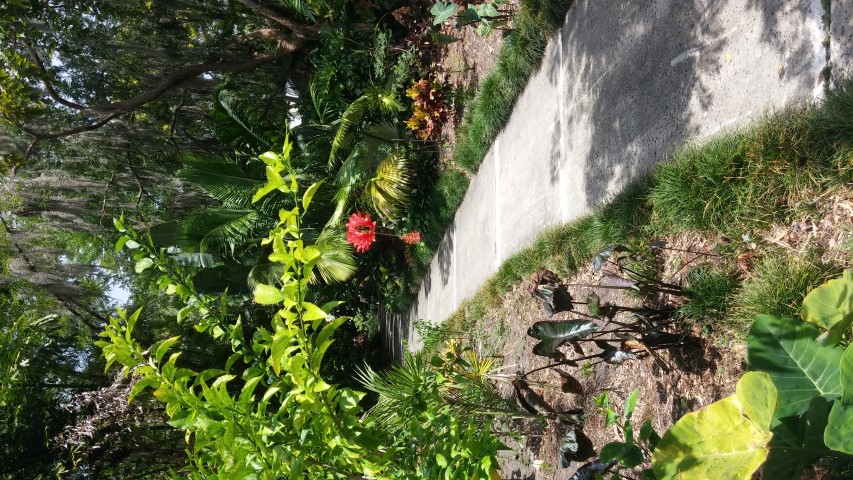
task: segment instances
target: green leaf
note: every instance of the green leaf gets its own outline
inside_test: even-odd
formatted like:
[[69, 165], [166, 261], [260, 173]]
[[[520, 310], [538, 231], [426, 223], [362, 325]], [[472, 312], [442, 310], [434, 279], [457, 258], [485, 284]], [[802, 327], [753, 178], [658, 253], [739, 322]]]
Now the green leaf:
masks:
[[321, 180], [314, 183], [307, 189], [303, 195], [302, 201], [303, 211], [307, 210], [310, 204], [313, 197], [316, 193], [318, 189], [322, 184], [325, 180]]
[[131, 239], [129, 239], [125, 242], [124, 247], [125, 245], [128, 249], [133, 250], [140, 248], [141, 245], [137, 242]]
[[814, 397], [810, 403], [809, 410], [802, 417], [789, 419], [776, 425], [772, 431], [774, 436], [770, 444], [770, 452], [763, 468], [763, 478], [772, 479], [800, 479], [803, 469], [827, 453], [823, 438], [829, 412], [826, 400], [822, 397]]
[[130, 239], [128, 236], [124, 235], [119, 238], [119, 239], [116, 244], [115, 249], [116, 252], [120, 252], [121, 250]]
[[843, 405], [853, 405], [853, 344], [850, 344], [845, 350], [841, 358], [839, 370], [840, 372], [840, 380], [842, 387], [842, 397], [841, 401]]
[[442, 468], [447, 468], [448, 464], [447, 460], [445, 456], [439, 453], [440, 454], [436, 454], [436, 461], [438, 465]]
[[851, 323], [853, 323], [853, 269], [844, 270], [842, 277], [827, 282], [811, 291], [805, 298], [800, 311], [800, 315], [803, 320], [825, 330], [840, 322], [846, 325], [845, 331], [849, 331]]
[[773, 380], [779, 395], [777, 418], [800, 415], [805, 412], [812, 397], [823, 396], [829, 400], [837, 398], [841, 393], [838, 367], [842, 352], [838, 348], [818, 346], [814, 340], [818, 333], [817, 328], [793, 318], [783, 318], [766, 315], [758, 315], [755, 320], [748, 339], [748, 370], [767, 372]]
[[170, 347], [180, 339], [180, 336], [174, 336], [160, 342], [155, 349], [155, 357], [158, 362], [161, 360]]
[[436, 2], [429, 12], [434, 16], [433, 25], [437, 25], [441, 24], [456, 14], [457, 8], [458, 8], [456, 4], [451, 2]]
[[632, 416], [635, 409], [638, 398], [638, 390], [634, 389], [629, 395], [625, 403], [624, 410], [623, 414], [626, 419], [630, 420]]
[[280, 289], [270, 285], [260, 284], [255, 287], [254, 294], [254, 301], [262, 305], [272, 305], [280, 303], [285, 299], [285, 296]]
[[585, 337], [598, 329], [596, 325], [593, 321], [570, 320], [564, 321], [542, 321], [534, 323], [527, 331], [528, 335], [539, 340], [544, 340], [559, 339], [563, 341]]
[[[764, 430], [769, 431], [777, 408], [778, 396], [774, 385], [769, 375], [763, 372], [750, 372], [749, 376], [745, 375], [737, 382], [735, 396], [740, 403], [746, 416]], [[768, 394], [771, 390], [774, 394]]]
[[138, 261], [135, 266], [135, 272], [140, 273], [146, 270], [154, 265], [153, 259], [149, 257], [144, 257]]
[[850, 431], [853, 426], [853, 405], [844, 405], [840, 402], [836, 402], [829, 413], [828, 424], [824, 433], [824, 439], [826, 446], [833, 450], [845, 453], [849, 455], [853, 455], [853, 432]]
[[649, 448], [653, 452], [661, 438], [654, 429], [651, 419], [647, 419], [641, 427], [640, 432], [638, 439], [642, 442], [648, 440]]
[[[716, 402], [696, 412], [688, 413], [667, 431], [655, 449], [652, 458], [652, 466], [658, 479], [704, 478], [749, 479], [764, 461], [768, 454], [767, 445], [773, 436], [770, 432], [748, 417], [741, 398], [736, 394]], [[749, 372], [744, 375], [744, 387], [763, 384], [768, 387], [764, 392], [765, 398], [759, 400], [754, 394], [744, 395], [753, 414], [760, 419], [766, 418], [768, 413], [760, 411], [763, 406], [775, 404], [776, 391], [769, 379], [752, 379], [757, 375], [766, 377], [763, 373]]]
[[600, 461], [605, 464], [611, 460], [617, 459], [623, 466], [630, 468], [641, 464], [644, 460], [644, 456], [640, 448], [632, 444], [617, 442], [613, 442], [602, 447], [600, 454]]
[[493, 4], [489, 3], [482, 3], [473, 7], [472, 7], [480, 18], [498, 17], [499, 13]]
[[200, 268], [213, 268], [216, 264], [216, 260], [214, 256], [208, 253], [180, 253], [180, 254], [171, 255], [178, 265], [185, 266], [190, 266]]
[[113, 222], [115, 227], [118, 231], [122, 233], [126, 232], [126, 229], [124, 223], [124, 218], [123, 214], [118, 218], [113, 218]]

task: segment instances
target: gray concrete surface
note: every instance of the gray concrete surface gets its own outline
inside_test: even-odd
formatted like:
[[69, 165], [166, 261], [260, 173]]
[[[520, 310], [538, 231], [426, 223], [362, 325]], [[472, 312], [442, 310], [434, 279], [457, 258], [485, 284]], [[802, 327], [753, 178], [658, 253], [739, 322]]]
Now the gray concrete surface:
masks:
[[832, 76], [835, 81], [853, 78], [853, 0], [832, 0], [830, 9], [831, 13], [830, 32], [830, 60], [832, 68]]
[[562, 28], [549, 44], [542, 65], [522, 93], [506, 126], [489, 151], [435, 257], [411, 311], [383, 318], [389, 347], [399, 359], [402, 339], [415, 351], [421, 344], [411, 325], [416, 318], [441, 323], [498, 268], [508, 256], [529, 245], [543, 229], [572, 220], [591, 211], [684, 142], [702, 140], [792, 102], [820, 97], [824, 89], [821, 73], [827, 61], [820, 0], [657, 0], [608, 2], [576, 0]]

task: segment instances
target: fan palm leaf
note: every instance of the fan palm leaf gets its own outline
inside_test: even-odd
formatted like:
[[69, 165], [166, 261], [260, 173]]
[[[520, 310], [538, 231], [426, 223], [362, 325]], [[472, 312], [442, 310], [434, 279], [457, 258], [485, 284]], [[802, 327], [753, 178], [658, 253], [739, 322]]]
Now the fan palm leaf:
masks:
[[374, 174], [368, 181], [364, 191], [365, 197], [369, 199], [377, 213], [387, 220], [394, 220], [398, 212], [408, 200], [410, 193], [410, 177], [407, 159], [397, 153], [393, 153], [381, 161]]

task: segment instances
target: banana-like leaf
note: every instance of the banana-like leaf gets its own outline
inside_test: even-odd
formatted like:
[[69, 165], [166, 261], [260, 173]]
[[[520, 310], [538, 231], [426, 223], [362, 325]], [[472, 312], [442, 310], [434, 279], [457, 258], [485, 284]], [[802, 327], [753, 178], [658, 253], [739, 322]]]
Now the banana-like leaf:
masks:
[[186, 266], [190, 266], [198, 268], [211, 268], [215, 266], [217, 262], [216, 258], [212, 255], [208, 253], [181, 253], [171, 256], [179, 265]]
[[652, 456], [652, 464], [655, 476], [660, 480], [688, 478], [720, 478], [749, 480], [768, 455], [768, 444], [772, 437], [768, 422], [773, 416], [777, 401], [777, 392], [769, 376], [762, 372], [747, 372], [738, 383], [735, 395], [723, 399], [695, 412], [688, 413], [667, 431], [656, 447]]
[[838, 348], [817, 345], [814, 340], [818, 335], [818, 329], [797, 319], [777, 317], [768, 315], [758, 315], [755, 320], [748, 339], [748, 365], [750, 370], [768, 372], [779, 393], [779, 407], [777, 416], [781, 419], [791, 416], [798, 416], [807, 410], [812, 397], [821, 395], [830, 401], [841, 396], [841, 386], [838, 369], [842, 351]]

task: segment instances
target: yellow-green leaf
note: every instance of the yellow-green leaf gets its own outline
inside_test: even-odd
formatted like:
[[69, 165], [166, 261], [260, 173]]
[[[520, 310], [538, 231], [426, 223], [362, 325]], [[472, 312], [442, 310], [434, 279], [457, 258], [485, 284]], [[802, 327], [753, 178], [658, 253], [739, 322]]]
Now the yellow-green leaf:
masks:
[[[652, 464], [655, 475], [659, 480], [674, 479], [702, 479], [719, 478], [748, 480], [767, 458], [768, 444], [773, 434], [748, 416], [746, 410], [762, 422], [774, 413], [762, 410], [776, 404], [776, 392], [774, 388], [763, 391], [766, 398], [761, 398], [761, 392], [746, 392], [725, 398], [698, 411], [687, 414], [667, 431], [657, 446], [652, 457]], [[766, 379], [756, 378], [760, 373], [748, 372], [738, 384], [739, 389], [746, 390], [761, 385], [767, 385]]]
[[272, 286], [264, 284], [258, 284], [254, 291], [254, 301], [262, 305], [272, 305], [280, 303], [284, 300], [285, 297], [281, 290]]

